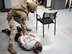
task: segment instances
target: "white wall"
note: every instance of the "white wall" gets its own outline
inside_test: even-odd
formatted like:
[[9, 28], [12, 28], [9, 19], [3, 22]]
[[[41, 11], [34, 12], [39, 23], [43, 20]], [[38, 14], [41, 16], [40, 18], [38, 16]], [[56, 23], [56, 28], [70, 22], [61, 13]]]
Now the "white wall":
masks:
[[4, 0], [5, 4], [5, 8], [11, 8], [11, 0]]
[[11, 6], [13, 7], [20, 4], [21, 3], [20, 0], [11, 0]]
[[51, 5], [51, 0], [47, 0], [47, 7], [50, 7]]
[[23, 4], [28, 2], [26, 1], [28, 0], [4, 0], [5, 2], [5, 8], [11, 8], [17, 5]]
[[32, 2], [32, 0], [27, 0], [27, 2]]

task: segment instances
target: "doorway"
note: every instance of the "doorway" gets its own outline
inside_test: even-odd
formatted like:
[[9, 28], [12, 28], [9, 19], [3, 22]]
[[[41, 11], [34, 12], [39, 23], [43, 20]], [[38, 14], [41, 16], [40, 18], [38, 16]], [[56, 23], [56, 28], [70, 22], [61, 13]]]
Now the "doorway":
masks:
[[0, 11], [4, 9], [5, 9], [5, 7], [4, 0], [0, 0]]

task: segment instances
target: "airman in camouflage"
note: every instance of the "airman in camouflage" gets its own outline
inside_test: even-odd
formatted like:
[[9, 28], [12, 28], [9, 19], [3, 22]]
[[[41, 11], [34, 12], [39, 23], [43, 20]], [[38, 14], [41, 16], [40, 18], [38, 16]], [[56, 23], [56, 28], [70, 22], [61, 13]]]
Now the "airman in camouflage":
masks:
[[20, 24], [23, 31], [23, 32], [27, 30], [27, 31], [31, 31], [31, 29], [30, 29], [26, 26], [25, 22], [28, 17], [28, 14], [29, 12], [34, 13], [37, 7], [37, 4], [35, 3], [30, 3], [28, 2], [26, 6], [26, 8], [24, 5], [20, 5], [16, 6], [9, 11], [7, 17], [8, 23], [11, 30], [9, 41], [8, 50], [12, 53], [16, 54], [17, 53], [16, 50], [13, 45], [14, 40], [16, 33], [16, 28], [15, 21], [19, 23]]

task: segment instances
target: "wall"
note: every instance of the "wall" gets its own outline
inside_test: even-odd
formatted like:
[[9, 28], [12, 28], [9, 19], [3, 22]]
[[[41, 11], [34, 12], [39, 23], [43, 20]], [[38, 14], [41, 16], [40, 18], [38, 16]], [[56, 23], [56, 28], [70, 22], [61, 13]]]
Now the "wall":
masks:
[[19, 0], [11, 0], [11, 6], [13, 7], [19, 4], [20, 4]]
[[11, 4], [13, 8], [15, 6], [18, 5], [27, 3], [27, 0], [11, 0]]
[[22, 4], [26, 4], [27, 2], [27, 0], [20, 0]]
[[11, 8], [11, 0], [4, 0], [5, 6], [5, 8]]
[[66, 0], [52, 0], [52, 9], [57, 10], [61, 9], [65, 9], [65, 6]]
[[3, 7], [3, 0], [0, 0], [0, 11]]
[[27, 2], [32, 2], [32, 0], [27, 0]]
[[51, 7], [51, 0], [47, 0], [47, 7]]
[[26, 0], [4, 0], [5, 2], [5, 8], [11, 8], [17, 5], [26, 3], [28, 1]]

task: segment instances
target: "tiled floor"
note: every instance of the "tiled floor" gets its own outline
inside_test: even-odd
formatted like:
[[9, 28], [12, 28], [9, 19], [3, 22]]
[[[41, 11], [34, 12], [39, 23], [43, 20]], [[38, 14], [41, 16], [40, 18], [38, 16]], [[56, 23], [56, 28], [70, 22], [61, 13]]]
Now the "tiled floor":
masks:
[[[62, 10], [58, 10], [57, 17], [57, 23], [56, 34], [54, 37], [53, 32], [53, 28], [54, 30], [53, 24], [51, 24], [49, 30], [47, 26], [49, 25], [45, 25], [45, 36], [43, 39], [42, 32], [42, 25], [39, 21], [37, 33], [36, 30], [36, 25], [35, 22], [36, 24], [35, 14], [31, 14], [30, 12], [29, 17], [30, 18], [29, 21], [26, 21], [27, 25], [31, 28], [32, 28], [32, 32], [36, 33], [39, 37], [41, 40], [42, 46], [43, 44], [43, 49], [41, 53], [42, 54], [72, 54], [72, 11], [71, 9], [70, 13], [68, 9], [64, 9]], [[7, 50], [8, 43], [9, 37], [5, 34], [1, 32], [2, 29], [9, 28], [6, 20], [7, 13], [4, 13], [0, 12], [0, 54], [10, 54]], [[34, 54], [33, 51], [25, 51], [21, 49], [18, 45], [19, 44], [15, 42], [14, 45], [17, 50], [18, 53], [16, 54]], [[40, 10], [37, 12], [41, 15], [42, 15], [42, 11], [49, 11], [48, 9], [46, 10], [45, 9], [40, 7], [38, 10]]]

